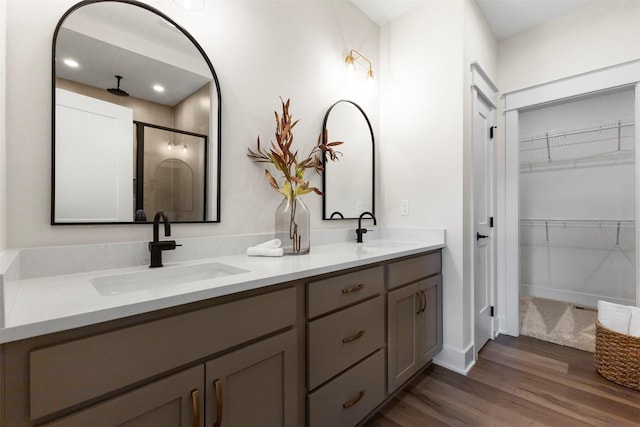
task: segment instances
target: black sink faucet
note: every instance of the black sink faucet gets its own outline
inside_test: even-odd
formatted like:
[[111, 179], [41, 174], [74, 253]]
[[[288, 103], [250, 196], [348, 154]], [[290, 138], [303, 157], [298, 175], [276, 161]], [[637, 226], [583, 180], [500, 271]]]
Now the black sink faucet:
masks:
[[162, 219], [164, 226], [164, 233], [165, 237], [171, 236], [171, 225], [168, 216], [161, 210], [156, 212], [153, 223], [153, 241], [148, 243], [149, 250], [151, 254], [150, 261], [150, 268], [161, 267], [163, 266], [162, 261], [162, 251], [169, 250], [175, 250], [177, 246], [182, 246], [176, 244], [175, 240], [171, 240], [159, 241], [159, 227], [160, 219]]
[[362, 243], [363, 241], [362, 237], [368, 230], [364, 228], [362, 228], [361, 223], [362, 219], [366, 216], [370, 216], [373, 220], [373, 224], [377, 226], [377, 222], [375, 217], [372, 213], [367, 211], [368, 212], [364, 212], [359, 216], [358, 221], [358, 227], [356, 230], [357, 239], [357, 243]]

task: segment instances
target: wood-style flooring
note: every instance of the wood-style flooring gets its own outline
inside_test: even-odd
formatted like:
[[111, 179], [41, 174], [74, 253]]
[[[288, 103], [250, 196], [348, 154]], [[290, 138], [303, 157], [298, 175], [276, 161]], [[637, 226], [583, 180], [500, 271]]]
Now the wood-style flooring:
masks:
[[592, 353], [561, 346], [522, 336], [517, 338], [501, 336], [491, 341], [481, 350], [478, 361], [466, 377], [435, 365], [430, 366], [380, 411], [366, 423], [365, 427], [458, 426], [591, 426], [640, 426], [640, 392], [607, 381], [595, 371]]

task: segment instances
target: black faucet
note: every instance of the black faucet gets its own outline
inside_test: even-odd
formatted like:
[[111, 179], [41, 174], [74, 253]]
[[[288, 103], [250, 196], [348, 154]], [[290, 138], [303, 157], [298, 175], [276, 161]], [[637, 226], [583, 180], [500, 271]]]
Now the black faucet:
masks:
[[361, 223], [361, 221], [365, 215], [366, 215], [370, 216], [373, 220], [373, 224], [377, 226], [377, 222], [375, 217], [372, 213], [367, 211], [368, 212], [364, 212], [359, 216], [358, 221], [358, 227], [356, 230], [357, 239], [357, 243], [362, 243], [363, 241], [362, 237], [368, 230], [364, 228], [362, 228]]
[[176, 244], [175, 240], [171, 240], [159, 241], [159, 223], [162, 218], [164, 225], [164, 231], [165, 237], [171, 236], [171, 225], [168, 216], [161, 210], [156, 212], [153, 223], [153, 241], [148, 243], [149, 250], [151, 254], [150, 261], [150, 268], [161, 267], [163, 266], [162, 259], [162, 251], [169, 250], [175, 250], [177, 246], [182, 246]]

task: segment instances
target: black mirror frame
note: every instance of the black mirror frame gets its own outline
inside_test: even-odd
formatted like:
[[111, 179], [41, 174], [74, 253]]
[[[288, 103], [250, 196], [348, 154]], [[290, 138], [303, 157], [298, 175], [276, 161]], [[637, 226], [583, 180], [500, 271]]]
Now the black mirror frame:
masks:
[[[56, 116], [55, 112], [56, 98], [56, 82], [56, 44], [59, 31], [67, 17], [80, 8], [94, 3], [122, 3], [142, 8], [159, 16], [175, 26], [183, 35], [189, 39], [201, 54], [211, 73], [216, 87], [217, 97], [217, 189], [216, 196], [217, 200], [215, 220], [193, 221], [181, 221], [177, 223], [220, 223], [221, 181], [221, 128], [222, 124], [221, 105], [221, 92], [218, 77], [208, 56], [202, 47], [190, 33], [164, 13], [153, 7], [135, 0], [83, 0], [68, 9], [59, 20], [54, 31], [52, 43], [52, 76], [51, 85], [52, 95], [51, 129], [52, 133], [51, 158], [51, 210], [50, 225], [90, 225], [129, 224], [148, 224], [149, 221], [143, 222], [55, 222], [55, 154]], [[205, 199], [204, 204], [206, 213], [207, 201], [207, 193], [209, 174], [209, 168], [206, 168], [204, 173], [205, 187]]]
[[[332, 109], [338, 104], [343, 102], [351, 104], [358, 109], [365, 119], [368, 126], [371, 138], [372, 159], [371, 160], [372, 175], [371, 196], [372, 204], [370, 212], [375, 215], [375, 140], [373, 130], [369, 118], [361, 107], [353, 101], [343, 99], [336, 102], [330, 106], [324, 116], [321, 135], [322, 135], [322, 143], [324, 144], [328, 143], [327, 138], [327, 122]], [[322, 189], [323, 193], [322, 200], [323, 216], [323, 220], [342, 220], [359, 219], [356, 217], [345, 217], [341, 212], [337, 211], [330, 213], [327, 212], [326, 199], [327, 188], [326, 187], [326, 167], [328, 162], [325, 155], [323, 157]]]

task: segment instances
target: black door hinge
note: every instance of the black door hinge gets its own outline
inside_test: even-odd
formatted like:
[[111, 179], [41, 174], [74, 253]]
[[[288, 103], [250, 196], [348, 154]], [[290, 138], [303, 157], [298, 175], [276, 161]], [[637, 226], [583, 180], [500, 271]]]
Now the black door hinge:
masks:
[[490, 139], [493, 139], [494, 137], [494, 129], [498, 128], [496, 127], [498, 126], [491, 126], [490, 129], [490, 133], [489, 131], [490, 137]]
[[489, 220], [489, 226], [490, 228], [494, 228], [494, 217], [490, 217]]
[[491, 306], [490, 309], [490, 317], [495, 317], [495, 310], [494, 306]]

